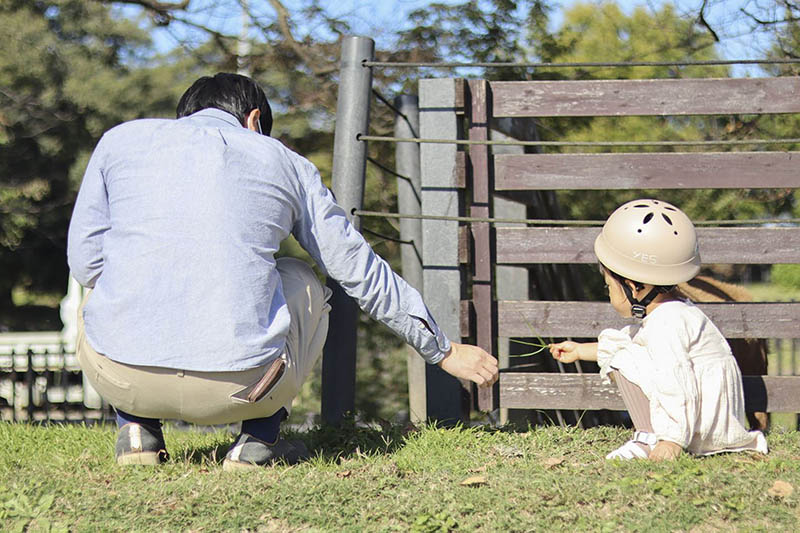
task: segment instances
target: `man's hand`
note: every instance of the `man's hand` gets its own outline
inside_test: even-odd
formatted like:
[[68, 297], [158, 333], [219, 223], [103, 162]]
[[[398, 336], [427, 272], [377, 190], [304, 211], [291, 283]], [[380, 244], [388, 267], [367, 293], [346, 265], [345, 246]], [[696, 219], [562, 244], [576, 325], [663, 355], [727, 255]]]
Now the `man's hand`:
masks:
[[650, 453], [648, 458], [653, 461], [661, 461], [668, 460], [668, 461], [676, 459], [682, 451], [682, 447], [676, 443], [669, 441], [665, 441], [658, 441], [656, 445]]
[[451, 342], [451, 351], [437, 364], [447, 373], [457, 378], [473, 381], [480, 387], [487, 387], [492, 385], [498, 380], [498, 364], [496, 359], [484, 350], [476, 346]]

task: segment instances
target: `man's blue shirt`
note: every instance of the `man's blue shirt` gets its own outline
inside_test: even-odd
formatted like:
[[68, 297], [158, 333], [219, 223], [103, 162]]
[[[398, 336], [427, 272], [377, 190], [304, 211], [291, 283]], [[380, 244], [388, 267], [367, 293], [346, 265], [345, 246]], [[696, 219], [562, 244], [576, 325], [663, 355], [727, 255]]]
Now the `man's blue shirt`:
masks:
[[95, 350], [114, 360], [129, 364], [202, 371], [236, 371], [264, 365], [283, 350], [290, 319], [274, 257], [282, 241], [292, 234], [330, 278], [337, 280], [368, 314], [388, 326], [416, 349], [430, 364], [440, 361], [451, 345], [428, 311], [419, 293], [393, 272], [349, 222], [311, 163], [276, 140], [245, 129], [231, 114], [215, 109], [205, 109], [181, 120], [145, 119], [124, 123], [108, 131], [99, 142], [86, 169], [69, 228], [68, 261], [73, 277], [93, 291], [84, 311], [87, 340]]

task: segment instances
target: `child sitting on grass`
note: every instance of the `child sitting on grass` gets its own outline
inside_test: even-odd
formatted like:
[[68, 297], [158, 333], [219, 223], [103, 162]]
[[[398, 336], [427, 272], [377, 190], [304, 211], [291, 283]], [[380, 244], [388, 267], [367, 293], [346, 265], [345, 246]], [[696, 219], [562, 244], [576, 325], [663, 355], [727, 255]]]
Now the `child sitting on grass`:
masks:
[[549, 347], [554, 359], [567, 363], [579, 360], [598, 361], [602, 377], [614, 379], [635, 427], [634, 438], [607, 455], [607, 459], [649, 458], [653, 460], [674, 460], [683, 450], [699, 455], [749, 450], [768, 453], [766, 439], [760, 431], [746, 431], [741, 373], [726, 341], [709, 318], [689, 301], [680, 299], [675, 286], [694, 277], [701, 267], [694, 225], [682, 211], [666, 202], [655, 200], [635, 200], [619, 207], [608, 219], [594, 245], [612, 305], [621, 316], [639, 318], [636, 323], [618, 330], [608, 329], [602, 331], [596, 343], [560, 342]]

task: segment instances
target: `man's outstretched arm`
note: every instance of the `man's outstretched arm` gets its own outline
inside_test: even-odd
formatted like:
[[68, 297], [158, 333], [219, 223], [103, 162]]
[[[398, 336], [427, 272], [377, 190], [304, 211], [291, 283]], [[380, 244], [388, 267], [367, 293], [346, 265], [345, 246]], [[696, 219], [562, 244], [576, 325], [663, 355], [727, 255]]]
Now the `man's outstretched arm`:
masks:
[[349, 221], [342, 209], [322, 182], [316, 169], [308, 162], [303, 160], [298, 163], [300, 179], [304, 190], [304, 203], [293, 233], [300, 243], [329, 276], [336, 280], [349, 296], [354, 298], [365, 312], [391, 329], [413, 347], [430, 364], [439, 364], [441, 368], [451, 375], [483, 385], [494, 383], [497, 378], [497, 363], [495, 358], [478, 347], [451, 342], [436, 323], [418, 291], [397, 275], [383, 259], [379, 257]]

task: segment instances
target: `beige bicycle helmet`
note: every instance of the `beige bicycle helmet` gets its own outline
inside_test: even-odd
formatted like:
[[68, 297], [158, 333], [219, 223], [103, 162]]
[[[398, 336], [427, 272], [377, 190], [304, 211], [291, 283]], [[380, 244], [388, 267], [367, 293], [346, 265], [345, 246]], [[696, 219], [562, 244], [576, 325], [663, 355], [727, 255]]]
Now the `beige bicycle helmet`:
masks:
[[645, 309], [658, 292], [664, 292], [676, 284], [687, 281], [696, 276], [700, 269], [700, 258], [695, 229], [690, 219], [678, 208], [666, 202], [650, 199], [633, 200], [622, 205], [611, 214], [595, 241], [594, 250], [599, 262], [612, 273], [635, 282], [649, 284], [660, 287], [659, 291], [655, 290], [640, 300], [633, 298], [629, 288], [623, 284], [627, 296], [632, 305], [632, 315], [643, 319], [646, 313]]

